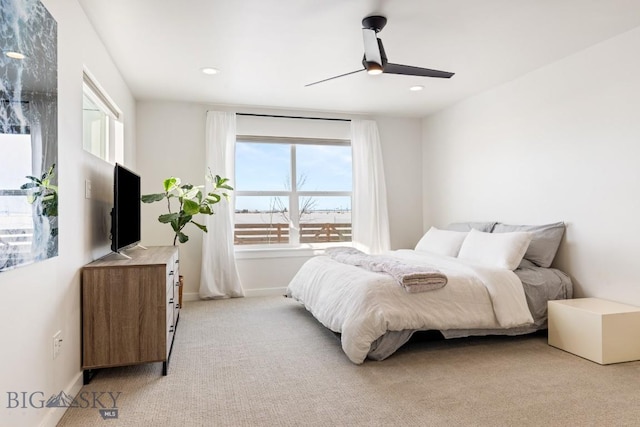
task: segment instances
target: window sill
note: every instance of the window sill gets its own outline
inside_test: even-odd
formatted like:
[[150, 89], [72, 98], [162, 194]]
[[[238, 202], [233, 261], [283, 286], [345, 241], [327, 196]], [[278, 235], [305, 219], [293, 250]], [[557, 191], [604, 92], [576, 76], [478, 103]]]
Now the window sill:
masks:
[[309, 244], [303, 244], [299, 246], [270, 246], [266, 245], [260, 246], [256, 245], [251, 247], [241, 246], [234, 247], [236, 259], [254, 259], [277, 258], [310, 257], [324, 254], [326, 248], [340, 246], [351, 246], [353, 242], [343, 242], [341, 243]]

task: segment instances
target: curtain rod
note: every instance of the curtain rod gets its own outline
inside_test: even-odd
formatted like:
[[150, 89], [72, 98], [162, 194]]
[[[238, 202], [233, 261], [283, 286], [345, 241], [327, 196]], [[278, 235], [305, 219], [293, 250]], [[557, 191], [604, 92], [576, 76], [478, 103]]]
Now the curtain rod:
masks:
[[282, 115], [260, 114], [250, 113], [236, 113], [237, 115], [242, 116], [264, 117], [279, 118], [297, 119], [316, 120], [336, 121], [347, 122], [351, 122], [351, 119], [332, 118], [312, 117], [294, 116]]

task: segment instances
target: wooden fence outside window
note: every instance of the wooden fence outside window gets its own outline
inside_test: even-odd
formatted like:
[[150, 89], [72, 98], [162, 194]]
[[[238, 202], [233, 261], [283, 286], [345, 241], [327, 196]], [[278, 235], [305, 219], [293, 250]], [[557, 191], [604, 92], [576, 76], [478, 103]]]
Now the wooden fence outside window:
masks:
[[[235, 224], [234, 244], [239, 245], [289, 243], [289, 223], [275, 223], [271, 224]], [[351, 242], [351, 223], [300, 223], [300, 243]]]

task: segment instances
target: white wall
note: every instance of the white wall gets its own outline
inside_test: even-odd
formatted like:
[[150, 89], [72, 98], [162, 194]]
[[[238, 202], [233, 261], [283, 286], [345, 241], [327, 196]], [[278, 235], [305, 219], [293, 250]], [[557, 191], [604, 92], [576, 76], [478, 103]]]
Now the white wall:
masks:
[[392, 249], [413, 248], [422, 236], [422, 163], [421, 126], [419, 120], [406, 118], [375, 117], [378, 126], [381, 142], [385, 173]]
[[471, 98], [440, 113], [423, 120], [424, 210], [424, 227], [456, 221], [493, 220], [518, 224], [536, 224], [563, 220], [569, 225], [556, 264], [574, 278], [577, 296], [595, 296], [640, 305], [640, 247], [637, 242], [640, 231], [640, 119], [640, 34], [639, 28], [597, 45], [496, 88]]
[[[142, 176], [142, 194], [162, 191], [162, 179], [174, 175], [195, 184], [203, 182], [204, 158], [205, 120], [207, 109], [230, 110], [230, 108], [190, 103], [155, 101], [140, 101], [137, 105], [137, 170]], [[402, 119], [386, 117], [374, 117], [378, 124], [385, 164], [386, 182], [389, 194], [391, 241], [393, 248], [413, 247], [422, 235], [422, 207], [420, 202], [422, 189], [421, 166], [421, 122], [416, 119]], [[269, 258], [251, 258], [241, 257], [238, 261], [238, 267], [243, 285], [250, 295], [260, 294], [269, 289], [285, 287], [303, 262], [310, 257], [309, 253], [302, 256]], [[193, 229], [188, 234], [191, 240], [180, 247], [181, 255], [181, 273], [185, 275], [185, 293], [192, 299], [198, 291], [200, 276], [202, 233]], [[164, 213], [165, 205], [143, 205], [142, 216], [143, 220], [142, 233], [143, 244], [154, 245], [172, 244], [172, 234], [169, 227], [158, 222], [157, 215]], [[276, 111], [243, 107], [235, 110], [252, 113], [295, 115], [305, 115], [303, 111]], [[310, 112], [305, 114], [314, 116], [350, 118], [350, 116], [326, 113]], [[249, 132], [249, 124], [241, 117], [238, 122], [238, 132]], [[335, 130], [337, 136], [341, 131], [337, 125]], [[171, 144], [178, 144], [178, 148], [173, 148]]]
[[[73, 0], [43, 0], [44, 3], [58, 23], [58, 110], [59, 132], [58, 136], [59, 206], [59, 256], [30, 266], [0, 273], [0, 289], [4, 297], [4, 306], [0, 313], [0, 324], [4, 325], [0, 355], [0, 393], [2, 397], [0, 408], [0, 426], [15, 426], [55, 425], [63, 413], [63, 409], [35, 409], [31, 408], [9, 409], [7, 392], [43, 392], [45, 400], [63, 390], [70, 394], [76, 393], [81, 385], [80, 308], [80, 268], [95, 257], [110, 252], [104, 215], [111, 198], [113, 166], [84, 152], [82, 148], [82, 76], [83, 64], [90, 69], [124, 113], [125, 129], [125, 163], [132, 163], [134, 159], [135, 102], [79, 5]], [[62, 330], [63, 342], [62, 350], [57, 360], [52, 358], [52, 336], [58, 330]], [[93, 186], [93, 199], [84, 199], [84, 179], [91, 179]], [[40, 395], [36, 394], [35, 404]]]

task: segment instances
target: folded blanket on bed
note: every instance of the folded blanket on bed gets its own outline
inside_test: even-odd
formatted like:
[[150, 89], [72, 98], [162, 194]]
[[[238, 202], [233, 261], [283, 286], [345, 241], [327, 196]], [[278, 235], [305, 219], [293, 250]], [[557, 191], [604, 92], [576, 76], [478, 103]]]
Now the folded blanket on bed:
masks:
[[407, 292], [412, 293], [422, 292], [441, 288], [447, 284], [447, 277], [437, 269], [423, 266], [414, 266], [392, 257], [379, 255], [369, 255], [355, 248], [349, 247], [336, 247], [334, 248], [329, 248], [324, 252], [334, 260], [342, 263], [357, 266], [375, 272], [381, 272], [391, 275]]

